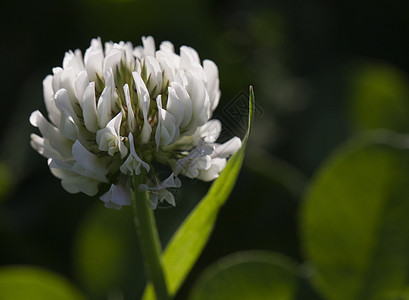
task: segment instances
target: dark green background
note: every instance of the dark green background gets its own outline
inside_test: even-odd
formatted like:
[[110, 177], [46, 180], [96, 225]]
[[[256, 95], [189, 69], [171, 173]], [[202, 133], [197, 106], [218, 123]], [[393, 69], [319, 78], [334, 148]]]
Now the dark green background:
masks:
[[[223, 134], [224, 139], [232, 134], [243, 135], [246, 117], [233, 116], [231, 105], [246, 102], [249, 83], [254, 86], [258, 108], [250, 144], [240, 178], [232, 195], [220, 214], [213, 236], [179, 294], [177, 299], [184, 299], [196, 277], [205, 267], [218, 258], [238, 250], [263, 249], [280, 252], [302, 263], [298, 232], [298, 210], [303, 188], [322, 162], [335, 147], [362, 130], [388, 126], [400, 132], [409, 132], [408, 74], [409, 70], [409, 3], [405, 1], [184, 1], [83, 0], [79, 1], [9, 1], [2, 3], [0, 23], [2, 29], [0, 53], [1, 68], [0, 151], [3, 173], [1, 183], [9, 187], [0, 204], [0, 265], [29, 264], [43, 266], [66, 276], [83, 289], [88, 290], [78, 274], [75, 244], [83, 223], [102, 201], [82, 195], [70, 195], [61, 188], [59, 181], [49, 173], [45, 159], [29, 147], [29, 134], [36, 131], [28, 122], [29, 114], [36, 109], [45, 112], [42, 96], [42, 80], [55, 66], [61, 66], [64, 52], [78, 48], [84, 52], [93, 37], [100, 36], [103, 41], [129, 41], [138, 46], [141, 35], [152, 35], [156, 41], [169, 40], [177, 47], [186, 44], [196, 49], [202, 59], [210, 58], [219, 66], [222, 97], [215, 116], [230, 126]], [[206, 190], [207, 185], [186, 180], [176, 209], [158, 209], [156, 213], [162, 239], [166, 241], [180, 220]], [[139, 286], [128, 291], [129, 295], [140, 294], [144, 278], [134, 277]], [[383, 107], [372, 104], [377, 98], [394, 104]], [[378, 114], [390, 108], [392, 121]]]

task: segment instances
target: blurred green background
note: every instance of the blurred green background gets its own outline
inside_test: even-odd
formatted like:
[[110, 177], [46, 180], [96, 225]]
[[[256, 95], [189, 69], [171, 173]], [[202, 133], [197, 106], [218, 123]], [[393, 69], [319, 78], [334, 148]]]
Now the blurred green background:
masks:
[[[0, 20], [3, 31], [0, 51], [2, 88], [0, 130], [0, 265], [34, 265], [57, 273], [73, 282], [84, 294], [93, 299], [135, 299], [141, 295], [145, 282], [143, 269], [129, 209], [124, 207], [120, 212], [104, 208], [101, 201], [81, 194], [73, 195], [66, 193], [49, 171], [45, 160], [29, 146], [29, 134], [36, 131], [28, 122], [29, 114], [36, 109], [45, 112], [42, 96], [42, 80], [55, 66], [61, 66], [64, 52], [79, 48], [84, 52], [93, 37], [100, 36], [103, 41], [129, 41], [138, 46], [142, 35], [153, 35], [158, 46], [162, 40], [170, 40], [175, 46], [188, 45], [196, 49], [202, 59], [211, 58], [219, 67], [222, 97], [215, 116], [227, 125], [222, 138], [236, 135], [243, 136], [246, 125], [246, 104], [249, 84], [255, 87], [257, 107], [253, 132], [241, 174], [233, 193], [221, 211], [212, 237], [176, 298], [185, 300], [200, 273], [219, 258], [238, 251], [257, 249], [277, 252], [292, 258], [298, 265], [310, 260], [320, 265], [308, 243], [302, 247], [302, 240], [322, 233], [314, 231], [320, 223], [313, 214], [330, 214], [324, 204], [318, 202], [316, 209], [309, 206], [319, 194], [309, 182], [324, 172], [321, 167], [330, 154], [352, 137], [372, 129], [385, 128], [404, 134], [409, 132], [409, 3], [405, 1], [294, 1], [229, 0], [219, 1], [149, 1], [121, 0], [29, 1], [3, 1]], [[406, 165], [407, 153], [401, 154], [397, 163], [394, 151], [383, 149], [365, 164], [356, 158], [361, 152], [352, 157], [351, 168], [336, 171], [329, 184], [342, 182], [353, 173], [358, 177], [345, 183], [345, 189], [358, 184], [352, 190], [380, 188], [381, 184], [365, 175], [381, 172], [387, 182], [390, 168], [376, 163], [386, 161], [394, 166]], [[185, 180], [176, 208], [160, 208], [155, 212], [162, 242], [166, 243], [181, 221], [205, 193], [208, 185], [195, 181]], [[409, 174], [401, 170], [395, 176], [402, 188], [409, 179]], [[316, 283], [330, 299], [336, 299], [325, 287], [324, 279]], [[335, 201], [340, 193], [332, 191], [326, 201]], [[407, 249], [405, 244], [391, 244], [399, 252]], [[381, 193], [360, 196], [370, 202]], [[346, 296], [340, 299], [369, 299], [369, 296]], [[399, 197], [409, 201], [407, 193], [400, 189]], [[358, 196], [345, 193], [345, 199], [354, 199]], [[357, 234], [352, 226], [348, 232], [352, 237]], [[406, 226], [404, 217], [396, 230]], [[310, 200], [302, 211], [302, 199]], [[409, 206], [402, 204], [402, 210], [409, 213]], [[322, 271], [323, 276], [330, 281], [331, 275]], [[311, 192], [305, 196], [307, 185]], [[316, 185], [324, 184], [318, 178]]]

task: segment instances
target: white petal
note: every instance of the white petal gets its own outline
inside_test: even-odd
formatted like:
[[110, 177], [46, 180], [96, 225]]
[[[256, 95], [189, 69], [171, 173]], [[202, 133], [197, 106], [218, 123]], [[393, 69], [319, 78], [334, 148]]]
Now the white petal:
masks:
[[140, 143], [145, 144], [149, 142], [152, 129], [148, 121], [148, 112], [150, 104], [150, 96], [145, 84], [142, 79], [139, 73], [138, 72], [134, 72], [132, 73], [134, 80], [138, 98], [138, 107], [143, 109], [142, 110], [144, 119], [144, 125], [143, 125], [140, 137]]
[[197, 178], [199, 175], [201, 170], [205, 170], [210, 168], [211, 166], [211, 158], [208, 154], [199, 158], [191, 159], [187, 165], [184, 168], [182, 172], [184, 175], [190, 178]]
[[[64, 69], [60, 72], [59, 76], [60, 74], [59, 80], [60, 78], [59, 85], [59, 89], [64, 89], [68, 91], [67, 92], [73, 104], [77, 101], [75, 95], [75, 83], [78, 72], [76, 71], [72, 68], [67, 68], [69, 69]], [[54, 89], [54, 91], [57, 91], [58, 89]]]
[[143, 46], [144, 48], [144, 52], [145, 56], [149, 56], [147, 55], [154, 56], [156, 51], [156, 50], [154, 38], [152, 36], [148, 36], [148, 37], [143, 36], [142, 39]]
[[[98, 192], [98, 188], [99, 182], [92, 179], [81, 176], [74, 173], [70, 171], [60, 170], [59, 172], [61, 176], [61, 174], [65, 174], [61, 179], [61, 184], [66, 191], [70, 193], [75, 193], [82, 192], [89, 196], [95, 196]], [[55, 169], [50, 168], [51, 172], [55, 175]]]
[[188, 156], [190, 158], [198, 158], [210, 155], [212, 154], [214, 150], [214, 146], [211, 144], [206, 143], [204, 142], [192, 150]]
[[167, 55], [161, 50], [160, 50], [156, 52], [156, 58], [163, 72], [163, 76], [162, 89], [165, 89], [169, 84], [170, 83], [174, 81], [175, 75], [175, 67], [172, 62], [170, 57]]
[[77, 99], [81, 107], [82, 107], [83, 99], [83, 97], [85, 90], [89, 84], [89, 81], [88, 76], [86, 71], [85, 70], [78, 73], [78, 74], [75, 81], [75, 96]]
[[128, 175], [132, 175], [136, 174], [137, 175], [141, 174], [141, 167], [145, 168], [148, 173], [150, 169], [150, 165], [146, 163], [137, 155], [134, 144], [134, 139], [132, 133], [129, 133], [128, 140], [129, 138], [130, 146], [130, 152], [131, 152], [126, 160], [120, 167], [120, 171], [125, 174]]
[[52, 123], [57, 126], [59, 125], [61, 118], [61, 113], [56, 106], [54, 96], [54, 91], [52, 86], [53, 76], [49, 75], [43, 80], [43, 92], [45, 105], [48, 112], [48, 116]]
[[169, 191], [166, 189], [162, 189], [164, 190], [159, 191], [158, 200], [161, 202], [165, 201], [172, 205], [172, 206], [176, 206], [174, 195]]
[[172, 43], [168, 41], [164, 41], [162, 42], [161, 42], [160, 46], [160, 50], [167, 54], [169, 56], [175, 54], [174, 51], [174, 47]]
[[177, 176], [180, 172], [191, 178], [194, 178], [198, 176], [198, 169], [206, 169], [210, 167], [211, 154], [213, 153], [214, 149], [213, 145], [203, 142], [196, 147], [185, 157], [181, 159], [179, 159], [176, 163], [174, 172]]
[[76, 177], [68, 177], [61, 180], [61, 184], [65, 191], [72, 194], [79, 193], [80, 191], [76, 185], [77, 180]]
[[159, 201], [160, 202], [166, 201], [175, 207], [175, 200], [173, 194], [166, 188], [181, 187], [181, 181], [171, 172], [170, 176], [160, 183], [159, 185], [150, 187], [145, 184], [141, 184], [139, 187], [139, 191], [150, 191], [150, 199], [151, 209], [155, 209]]
[[179, 130], [175, 123], [175, 119], [172, 114], [171, 114], [162, 108], [161, 95], [159, 95], [156, 100], [157, 104], [158, 112], [158, 123], [155, 134], [155, 138], [157, 149], [161, 146], [165, 146], [170, 144], [177, 140], [179, 136]]
[[103, 71], [105, 72], [111, 69], [115, 72], [118, 66], [119, 67], [121, 62], [127, 65], [132, 70], [134, 66], [133, 45], [129, 42], [125, 43], [123, 42], [118, 43], [108, 44], [108, 47], [106, 43], [106, 55], [104, 61], [103, 67]]
[[100, 196], [100, 200], [101, 200], [106, 203], [109, 203], [112, 197], [112, 190], [111, 192], [112, 184], [110, 190], [107, 191], [107, 192]]
[[99, 182], [110, 183], [105, 175], [106, 174], [97, 173], [84, 168], [84, 167], [79, 164], [80, 163], [75, 162], [72, 167], [72, 170], [80, 176], [94, 180], [98, 182]]
[[51, 146], [55, 149], [64, 157], [68, 160], [71, 156], [72, 158], [71, 149], [73, 143], [68, 139], [62, 135], [60, 131], [46, 120], [42, 114], [37, 110], [31, 114], [30, 118], [30, 122], [33, 126], [38, 127], [43, 137], [49, 140]]
[[174, 173], [171, 173], [170, 176], [163, 181], [157, 186], [149, 187], [147, 187], [147, 190], [154, 191], [156, 191], [172, 187], [181, 187], [181, 183], [180, 179], [176, 177]]
[[52, 147], [48, 140], [41, 137], [35, 134], [31, 134], [30, 136], [31, 140], [30, 143], [31, 145], [38, 153], [47, 158], [53, 158], [64, 159], [62, 155], [55, 149]]
[[77, 125], [76, 125], [71, 117], [67, 117], [64, 115], [62, 115], [59, 127], [59, 129], [62, 135], [69, 139], [69, 140], [74, 141], [80, 136], [78, 134], [79, 130]]
[[139, 157], [139, 156], [134, 157], [131, 153], [125, 161], [120, 167], [120, 170], [123, 174], [132, 176], [133, 174], [140, 175], [141, 173], [141, 167], [142, 163], [144, 163]]
[[195, 131], [197, 127], [202, 125], [209, 119], [210, 115], [210, 106], [209, 97], [206, 89], [202, 80], [198, 77], [196, 73], [190, 71], [186, 73], [188, 82], [187, 90], [192, 100], [192, 118], [191, 122], [189, 126], [190, 130], [188, 131]]
[[200, 61], [198, 53], [192, 48], [187, 46], [184, 46], [180, 47], [180, 67], [183, 69], [188, 69], [192, 67], [192, 65], [200, 65]]
[[129, 189], [127, 189], [124, 187], [120, 185], [113, 185], [112, 190], [112, 202], [118, 205], [130, 205], [131, 203], [131, 197]]
[[83, 70], [84, 68], [81, 51], [77, 49], [75, 52], [70, 51], [66, 52], [63, 61], [63, 69], [67, 69], [71, 68], [76, 73], [77, 73]]
[[176, 205], [174, 196], [171, 192], [166, 189], [161, 189], [163, 190], [155, 191], [150, 191], [149, 195], [150, 205], [152, 209], [156, 209], [159, 202], [161, 202], [165, 201], [174, 206]]
[[203, 138], [205, 142], [210, 143], [214, 143], [217, 139], [219, 136], [222, 129], [222, 126], [220, 121], [216, 119], [212, 119], [204, 124], [204, 125], [198, 128], [194, 134], [193, 137], [194, 144], [198, 144]]
[[112, 184], [108, 192], [107, 192], [100, 197], [100, 198], [104, 203], [105, 201], [105, 206], [111, 208], [111, 207], [115, 207], [117, 209], [124, 205], [130, 205], [131, 203], [131, 195], [130, 190], [125, 187], [121, 185], [116, 185]]
[[123, 49], [122, 49], [117, 45], [119, 44], [114, 44], [114, 45], [109, 51], [108, 50], [104, 59], [103, 68], [104, 73], [111, 69], [112, 69], [114, 72], [119, 65], [124, 54], [123, 53]]
[[[69, 171], [59, 171], [59, 175], [63, 178], [60, 178], [62, 187], [68, 192], [73, 194], [75, 193], [79, 193], [80, 191], [78, 187], [77, 188], [76, 183], [78, 180], [77, 178], [78, 176], [74, 174], [75, 175], [69, 176], [73, 173]], [[55, 174], [54, 169], [50, 169], [53, 174], [54, 176]]]
[[171, 86], [175, 91], [178, 98], [183, 107], [183, 110], [184, 114], [182, 123], [180, 124], [180, 128], [183, 129], [187, 127], [190, 122], [192, 118], [192, 101], [188, 93], [184, 87], [180, 84], [176, 82], [171, 82]]
[[119, 151], [121, 155], [121, 159], [125, 157], [127, 153], [127, 149], [123, 143], [119, 134], [120, 130], [120, 126], [122, 121], [122, 117], [123, 113], [121, 111], [107, 124], [105, 128], [98, 130], [96, 136], [96, 141], [100, 150], [103, 151], [107, 151], [109, 155], [113, 156], [117, 152]]
[[83, 167], [88, 170], [94, 172], [99, 173], [104, 175], [108, 172], [107, 168], [106, 161], [98, 157], [94, 154], [89, 151], [77, 140], [73, 145], [72, 148], [72, 154], [77, 162]]
[[100, 128], [104, 128], [111, 119], [113, 113], [116, 108], [116, 101], [118, 97], [115, 88], [114, 78], [113, 76], [112, 69], [111, 69], [105, 73], [106, 85], [98, 101], [97, 110], [98, 119]]
[[149, 107], [149, 102], [147, 101], [145, 101], [142, 108], [143, 112], [144, 123], [140, 134], [140, 143], [145, 144], [149, 142], [150, 141], [150, 137], [152, 132], [152, 128], [148, 121], [148, 117], [147, 119]]
[[81, 124], [77, 115], [73, 107], [67, 91], [66, 89], [61, 89], [56, 92], [55, 97], [56, 105], [59, 110], [68, 118], [72, 120], [75, 124], [79, 125]]
[[104, 43], [105, 49], [105, 54], [109, 53], [113, 47], [114, 45], [115, 44], [111, 41], [107, 42]]
[[99, 123], [99, 126], [102, 128], [106, 126], [111, 119], [112, 118], [111, 105], [111, 94], [112, 94], [110, 86], [106, 86], [103, 91], [98, 101], [97, 111], [97, 115]]
[[223, 144], [216, 144], [214, 152], [211, 157], [215, 157], [226, 158], [232, 155], [237, 152], [240, 148], [242, 144], [242, 141], [237, 137], [233, 137], [228, 141]]
[[141, 59], [136, 59], [135, 62], [135, 71], [133, 71], [139, 73], [137, 74], [142, 74], [142, 70]]
[[140, 159], [136, 152], [134, 143], [134, 139], [132, 133], [129, 133], [128, 140], [129, 138], [130, 146], [130, 151], [132, 155], [137, 161], [141, 163], [141, 165], [145, 168], [148, 173], [150, 169], [150, 166], [146, 163]]
[[61, 184], [66, 191], [70, 193], [75, 193], [82, 192], [90, 196], [97, 195], [99, 182], [96, 180], [82, 176], [71, 170], [71, 168], [69, 165], [57, 160], [53, 159], [54, 160], [49, 160], [49, 164], [50, 170], [52, 174], [61, 180]]
[[160, 51], [164, 53], [168, 58], [172, 67], [175, 68], [179, 68], [180, 62], [180, 56], [176, 54], [175, 55], [174, 47], [172, 43], [168, 41], [165, 41], [161, 43], [160, 47]]
[[149, 102], [147, 103], [150, 104], [150, 96], [145, 84], [140, 75], [138, 72], [132, 72], [138, 97], [138, 105], [139, 107], [143, 107], [143, 103], [145, 102]]
[[52, 79], [52, 87], [53, 91], [56, 91], [60, 89], [61, 76], [63, 69], [60, 67], [54, 67], [52, 70], [53, 74]]
[[206, 82], [206, 87], [209, 94], [210, 104], [210, 108], [212, 112], [215, 110], [218, 105], [220, 97], [219, 80], [219, 76], [218, 69], [216, 65], [213, 61], [209, 60], [204, 60], [203, 63], [204, 73], [205, 71], [207, 81]]
[[136, 126], [136, 121], [134, 113], [131, 102], [129, 88], [128, 84], [125, 84], [123, 87], [126, 103], [128, 112], [127, 113], [127, 119], [128, 127], [131, 132], [135, 132]]
[[147, 80], [147, 87], [152, 97], [156, 97], [156, 95], [160, 93], [162, 86], [162, 71], [160, 66], [157, 60], [152, 56], [146, 56], [145, 59], [145, 64]]
[[86, 51], [84, 57], [85, 66], [88, 76], [91, 81], [96, 81], [97, 77], [98, 76], [102, 77], [103, 71], [103, 65], [104, 55], [102, 47], [101, 38], [96, 38], [98, 39], [92, 39], [91, 44], [91, 45]]
[[176, 124], [179, 128], [183, 120], [184, 116], [184, 110], [182, 104], [177, 95], [173, 87], [168, 87], [168, 99], [166, 109], [169, 112], [174, 116], [176, 123]]
[[159, 201], [158, 197], [158, 193], [156, 192], [151, 192], [149, 195], [149, 204], [151, 208], [152, 210], [153, 208], [153, 210], [157, 208], [157, 205]]
[[109, 181], [107, 177], [104, 174], [96, 173], [86, 169], [78, 163], [77, 162], [72, 166], [72, 170], [79, 175], [90, 179], [95, 180], [99, 182], [109, 183]]
[[95, 82], [90, 82], [86, 89], [85, 89], [83, 97], [83, 102], [82, 106], [83, 110], [83, 115], [85, 127], [90, 131], [94, 133], [98, 131], [99, 128], [98, 123], [96, 104], [95, 95]]
[[200, 170], [198, 175], [197, 178], [204, 181], [211, 181], [219, 177], [220, 173], [224, 168], [226, 164], [226, 159], [224, 158], [215, 158], [211, 160], [211, 164], [210, 168]]
[[[48, 165], [52, 174], [59, 179], [72, 178], [79, 176], [79, 175], [72, 170], [72, 166], [69, 164], [62, 161], [58, 159], [48, 159]], [[73, 192], [71, 193], [74, 193], [79, 192], [78, 188], [74, 187], [72, 188]]]
[[[75, 162], [75, 160], [68, 160], [70, 161], [65, 160], [61, 160], [57, 158], [53, 158], [48, 160], [48, 164], [50, 168], [52, 168], [56, 170], [64, 170], [73, 172], [73, 174], [78, 175], [73, 170], [73, 165]], [[63, 177], [59, 177], [58, 173], [57, 175], [55, 175], [55, 176], [61, 179]]]
[[78, 176], [75, 185], [79, 190], [81, 192], [89, 196], [95, 196], [98, 192], [98, 188], [99, 182], [92, 179], [80, 176]]
[[[136, 62], [137, 61], [143, 58], [144, 56], [144, 50], [142, 46], [138, 46], [134, 48], [133, 53], [133, 55], [137, 58]], [[141, 71], [137, 69], [139, 68], [135, 69], [139, 72]]]
[[123, 60], [129, 69], [130, 68], [132, 71], [135, 67], [135, 58], [133, 54], [133, 46], [131, 42], [128, 42], [124, 43], [122, 42], [120, 43], [124, 50], [124, 53]]

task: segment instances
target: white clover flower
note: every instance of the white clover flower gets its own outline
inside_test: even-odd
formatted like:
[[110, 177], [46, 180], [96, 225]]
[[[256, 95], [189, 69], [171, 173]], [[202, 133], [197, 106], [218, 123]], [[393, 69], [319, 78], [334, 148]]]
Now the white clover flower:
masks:
[[[179, 175], [210, 181], [218, 177], [226, 164], [226, 159], [241, 147], [241, 141], [237, 136], [223, 144], [215, 143], [221, 131], [221, 123], [217, 120], [209, 120], [218, 104], [220, 96], [218, 72], [217, 66], [210, 60], [200, 61], [198, 54], [193, 48], [182, 46], [179, 54], [175, 53], [173, 45], [169, 42], [162, 42], [157, 51], [153, 37], [142, 37], [143, 46], [133, 47], [130, 42], [108, 43], [103, 47], [100, 39], [93, 39], [83, 58], [80, 50], [70, 51], [65, 54], [62, 67], [53, 68], [53, 75], [48, 75], [43, 82], [44, 99], [49, 121], [37, 110], [30, 115], [30, 123], [39, 129], [41, 135], [31, 134], [31, 146], [47, 159], [50, 170], [61, 182], [64, 189], [71, 193], [82, 192], [91, 196], [99, 194], [106, 207], [119, 208], [124, 205], [130, 205], [132, 184], [131, 177], [145, 174], [146, 181], [138, 189], [149, 191], [151, 205], [154, 209], [163, 200], [175, 206], [174, 196], [167, 188], [180, 187]], [[171, 167], [170, 176], [161, 182], [155, 175], [154, 161]]]

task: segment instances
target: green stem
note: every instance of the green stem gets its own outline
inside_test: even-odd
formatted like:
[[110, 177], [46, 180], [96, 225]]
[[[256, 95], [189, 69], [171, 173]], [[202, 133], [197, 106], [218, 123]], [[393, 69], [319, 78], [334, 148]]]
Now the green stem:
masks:
[[146, 274], [149, 280], [153, 285], [157, 300], [167, 300], [171, 299], [168, 293], [163, 270], [161, 256], [161, 248], [158, 235], [154, 216], [149, 204], [149, 195], [147, 191], [139, 191], [138, 188], [143, 181], [143, 175], [133, 176], [133, 184], [134, 190], [132, 194], [132, 204], [134, 215], [134, 221], [137, 231], [139, 237], [139, 241], [142, 252]]

